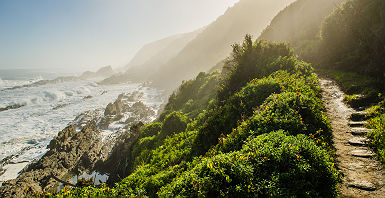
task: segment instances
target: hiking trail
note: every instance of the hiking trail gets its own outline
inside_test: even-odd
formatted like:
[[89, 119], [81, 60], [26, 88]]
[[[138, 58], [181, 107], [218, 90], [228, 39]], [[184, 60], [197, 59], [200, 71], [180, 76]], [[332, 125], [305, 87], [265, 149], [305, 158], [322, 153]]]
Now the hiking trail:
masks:
[[324, 101], [327, 111], [327, 115], [331, 123], [333, 134], [333, 140], [336, 151], [336, 165], [343, 175], [342, 182], [339, 187], [339, 197], [374, 197], [378, 198], [385, 197], [385, 170], [381, 164], [377, 160], [375, 154], [368, 145], [369, 140], [366, 137], [366, 133], [368, 133], [370, 129], [365, 128], [365, 112], [357, 111], [349, 107], [343, 102], [344, 94], [335, 81], [321, 77], [320, 82], [320, 86], [322, 90], [322, 98]]

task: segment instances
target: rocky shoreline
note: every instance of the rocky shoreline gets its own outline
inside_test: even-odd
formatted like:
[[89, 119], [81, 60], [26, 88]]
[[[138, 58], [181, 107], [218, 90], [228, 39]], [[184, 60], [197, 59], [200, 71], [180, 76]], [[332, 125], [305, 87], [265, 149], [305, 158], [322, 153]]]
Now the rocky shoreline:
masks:
[[[139, 136], [139, 128], [145, 123], [152, 121], [156, 116], [156, 109], [149, 107], [139, 100], [144, 94], [138, 91], [128, 95], [124, 94], [119, 95], [116, 101], [108, 104], [106, 108], [83, 112], [71, 123], [54, 137], [47, 147], [49, 150], [44, 156], [39, 159], [32, 162], [21, 171], [16, 179], [11, 180], [4, 182], [0, 188], [0, 197], [23, 197], [43, 191], [50, 192], [56, 192], [61, 183], [57, 181], [58, 178], [66, 182], [71, 183], [71, 178], [84, 173], [90, 173], [95, 171], [109, 176], [107, 183], [114, 183], [116, 178], [120, 178], [124, 176], [128, 170], [127, 164], [129, 156], [123, 155], [129, 151]], [[2, 167], [8, 162], [4, 161]]]

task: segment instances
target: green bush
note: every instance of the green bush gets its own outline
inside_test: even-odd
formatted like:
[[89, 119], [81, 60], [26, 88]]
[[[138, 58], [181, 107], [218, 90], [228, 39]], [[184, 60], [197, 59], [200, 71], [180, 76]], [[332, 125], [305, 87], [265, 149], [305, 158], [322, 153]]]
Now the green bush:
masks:
[[307, 96], [300, 93], [287, 92], [285, 93], [271, 95], [251, 119], [245, 121], [239, 125], [237, 129], [236, 129], [223, 140], [219, 147], [221, 151], [226, 152], [238, 150], [242, 147], [244, 141], [250, 136], [254, 136], [282, 129], [293, 135], [304, 134], [316, 140], [320, 145], [324, 144], [326, 145], [331, 143], [331, 135], [330, 124], [327, 119], [327, 118], [323, 113], [323, 107], [321, 101], [314, 98], [310, 98]]
[[225, 100], [238, 91], [252, 79], [257, 78], [265, 77], [278, 70], [287, 70], [292, 71], [299, 62], [292, 58], [293, 52], [288, 46], [287, 44], [281, 43], [272, 43], [264, 41], [252, 42], [251, 36], [247, 35], [242, 45], [235, 44], [233, 47], [233, 51], [231, 59], [226, 64], [224, 67], [228, 70], [221, 83], [221, 87], [218, 93], [218, 98], [220, 102]]
[[377, 154], [382, 163], [385, 164], [385, 114], [383, 114], [381, 115], [376, 117], [370, 120], [369, 121], [369, 127], [375, 129], [367, 134], [371, 139], [371, 145], [374, 146], [377, 152]]
[[209, 158], [205, 159], [191, 170], [184, 173], [176, 179], [166, 186], [162, 188], [159, 194], [160, 197], [173, 197], [177, 196], [188, 197], [301, 197], [336, 197], [336, 185], [339, 179], [338, 173], [334, 166], [330, 157], [325, 150], [317, 146], [309, 139], [303, 135], [293, 136], [288, 136], [281, 132], [272, 132], [272, 133], [259, 136], [248, 141], [240, 151], [227, 154], [222, 154]]
[[140, 138], [134, 146], [131, 154], [134, 161], [131, 161], [132, 167], [133, 169], [138, 166], [142, 164], [147, 164], [152, 160], [153, 156], [153, 150], [154, 150], [164, 143], [164, 138], [165, 140], [168, 136], [172, 136], [176, 133], [184, 132], [187, 126], [187, 119], [184, 115], [179, 112], [173, 112], [165, 116], [163, 123], [156, 122], [146, 125], [141, 128], [142, 132]]
[[160, 117], [159, 121], [163, 121], [166, 115], [173, 111], [180, 111], [186, 114], [191, 118], [195, 118], [200, 112], [208, 106], [210, 101], [215, 98], [216, 94], [216, 90], [218, 85], [218, 80], [219, 74], [216, 72], [209, 74], [202, 72], [193, 80], [190, 80], [182, 83], [178, 90], [171, 95], [167, 104], [164, 111]]
[[161, 131], [162, 127], [162, 123], [158, 122], [155, 122], [148, 124], [142, 127], [140, 137], [142, 138], [156, 135]]
[[279, 93], [281, 90], [279, 83], [271, 79], [264, 79], [260, 80], [256, 80], [248, 84], [240, 91], [230, 98], [223, 106], [219, 106], [211, 111], [206, 116], [202, 118], [204, 121], [194, 142], [194, 151], [196, 156], [204, 153], [211, 147], [218, 143], [218, 138], [223, 134], [225, 135], [229, 133], [236, 127], [238, 122], [243, 119], [246, 119], [252, 115], [254, 110], [269, 96], [274, 93]]
[[187, 126], [187, 118], [180, 112], [176, 112], [174, 111], [166, 116], [162, 126], [161, 133], [160, 135], [164, 137], [168, 135], [172, 135], [172, 134], [181, 132], [185, 131], [185, 130]]

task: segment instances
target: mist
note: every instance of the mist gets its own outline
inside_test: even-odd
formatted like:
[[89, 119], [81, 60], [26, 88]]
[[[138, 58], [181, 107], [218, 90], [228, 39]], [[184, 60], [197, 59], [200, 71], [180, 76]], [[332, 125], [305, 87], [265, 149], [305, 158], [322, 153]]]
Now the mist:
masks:
[[2, 27], [0, 34], [0, 69], [29, 69], [55, 69], [66, 72], [90, 70], [96, 70], [101, 67], [110, 65], [116, 68], [126, 65], [138, 50], [146, 43], [179, 33], [189, 32], [200, 28], [208, 24], [224, 13], [226, 9], [234, 4], [237, 0], [187, 1], [177, 1], [173, 0], [161, 1], [129, 1], [117, 0], [105, 2], [100, 0], [94, 1], [89, 0], [83, 1], [57, 1], [38, 0], [33, 2], [27, 1], [18, 1], [2, 2], [0, 8], [0, 23]]

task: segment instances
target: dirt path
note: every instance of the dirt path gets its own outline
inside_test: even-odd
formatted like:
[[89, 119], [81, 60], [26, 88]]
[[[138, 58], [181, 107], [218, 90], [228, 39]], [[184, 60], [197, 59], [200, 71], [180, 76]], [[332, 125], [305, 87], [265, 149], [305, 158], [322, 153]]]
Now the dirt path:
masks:
[[331, 122], [333, 133], [333, 139], [336, 150], [337, 165], [343, 175], [343, 181], [339, 188], [340, 190], [340, 197], [374, 197], [378, 198], [385, 197], [385, 171], [381, 164], [376, 159], [374, 154], [367, 145], [368, 139], [365, 138], [365, 135], [369, 130], [364, 127], [363, 114], [362, 112], [356, 112], [354, 109], [350, 108], [343, 102], [344, 94], [333, 80], [321, 78], [320, 84], [322, 91], [322, 95], [327, 110], [327, 114]]

